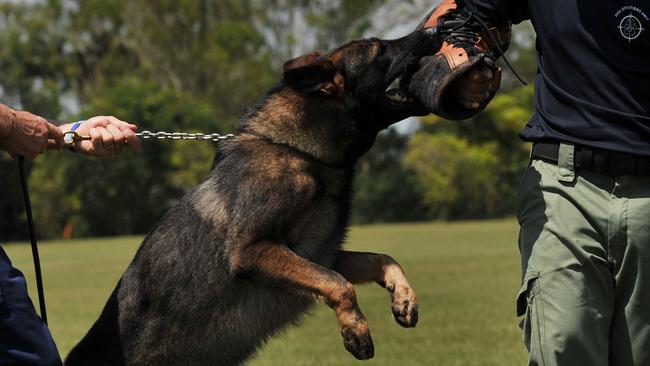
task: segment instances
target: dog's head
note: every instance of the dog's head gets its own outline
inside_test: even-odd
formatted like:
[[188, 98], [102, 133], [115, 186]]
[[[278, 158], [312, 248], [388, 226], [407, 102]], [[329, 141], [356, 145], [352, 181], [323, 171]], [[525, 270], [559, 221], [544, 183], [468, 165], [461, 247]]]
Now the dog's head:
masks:
[[375, 38], [353, 41], [327, 53], [315, 52], [287, 61], [284, 66], [284, 79], [289, 87], [311, 99], [316, 98], [341, 114], [346, 115], [345, 119], [355, 126], [338, 126], [350, 130], [356, 131], [355, 142], [356, 155], [364, 153], [372, 144], [378, 132], [392, 124], [411, 116], [427, 114], [427, 110], [406, 92], [398, 87], [392, 88], [393, 84], [424, 56], [433, 54], [439, 50], [441, 43], [433, 29], [414, 32], [402, 38], [394, 40], [383, 40]]

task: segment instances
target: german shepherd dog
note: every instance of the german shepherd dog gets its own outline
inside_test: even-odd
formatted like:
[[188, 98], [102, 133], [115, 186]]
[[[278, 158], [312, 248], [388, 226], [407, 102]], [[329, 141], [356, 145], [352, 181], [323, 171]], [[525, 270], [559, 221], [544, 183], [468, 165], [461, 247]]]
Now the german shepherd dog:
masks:
[[268, 339], [290, 324], [295, 324], [318, 298], [334, 310], [346, 350], [359, 360], [373, 358], [374, 350], [368, 324], [357, 303], [353, 284], [375, 282], [389, 291], [394, 319], [403, 327], [415, 327], [418, 317], [418, 307], [415, 294], [398, 263], [387, 255], [345, 251], [341, 249], [348, 225], [355, 163], [372, 146], [379, 131], [409, 116], [426, 113], [421, 104], [411, 99], [400, 88], [386, 89], [422, 57], [437, 52], [441, 43], [434, 30], [424, 30], [391, 41], [372, 39], [354, 41], [325, 54], [313, 53], [285, 62], [283, 78], [240, 123], [235, 137], [220, 143], [211, 175], [180, 200], [156, 225], [143, 242], [92, 328], [68, 356], [65, 365], [240, 365]]

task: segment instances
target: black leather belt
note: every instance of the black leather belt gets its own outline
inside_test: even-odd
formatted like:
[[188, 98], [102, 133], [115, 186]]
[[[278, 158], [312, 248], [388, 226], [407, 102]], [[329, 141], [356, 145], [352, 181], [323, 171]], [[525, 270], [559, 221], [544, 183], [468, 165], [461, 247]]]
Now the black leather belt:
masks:
[[[624, 153], [607, 150], [576, 145], [574, 155], [574, 162], [576, 170], [589, 170], [613, 177], [625, 175], [650, 176], [650, 157], [643, 156]], [[532, 153], [532, 157], [554, 163], [558, 162], [559, 149], [560, 143], [556, 142], [538, 142], [533, 145]]]

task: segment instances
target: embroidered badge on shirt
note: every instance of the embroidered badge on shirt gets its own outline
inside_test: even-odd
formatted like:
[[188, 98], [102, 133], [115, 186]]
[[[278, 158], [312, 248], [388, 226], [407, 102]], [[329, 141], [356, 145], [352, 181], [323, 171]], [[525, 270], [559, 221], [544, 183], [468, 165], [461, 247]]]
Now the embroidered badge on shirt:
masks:
[[639, 37], [646, 28], [642, 25], [650, 20], [650, 19], [642, 10], [634, 6], [624, 6], [615, 13], [615, 17], [620, 20], [618, 27], [621, 36], [629, 42]]

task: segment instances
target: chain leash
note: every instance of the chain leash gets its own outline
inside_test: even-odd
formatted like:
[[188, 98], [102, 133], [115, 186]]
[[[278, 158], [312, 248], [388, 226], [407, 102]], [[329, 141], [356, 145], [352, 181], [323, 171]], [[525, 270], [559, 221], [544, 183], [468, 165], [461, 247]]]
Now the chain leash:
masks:
[[152, 132], [146, 130], [136, 134], [136, 136], [140, 137], [143, 139], [158, 139], [181, 140], [186, 140], [209, 141], [216, 142], [234, 137], [234, 134], [230, 134], [222, 135], [217, 133], [207, 134], [199, 133], [195, 133], [173, 132], [173, 133], [161, 131], [162, 132]]
[[[152, 132], [146, 130], [135, 134], [137, 136], [145, 140], [155, 139], [160, 140], [182, 140], [205, 141], [217, 142], [231, 138], [235, 136], [235, 134], [229, 134], [223, 135], [216, 133], [209, 134], [199, 133], [171, 132], [166, 132], [162, 131], [158, 132]], [[64, 133], [64, 141], [67, 146], [72, 146], [75, 142], [87, 140], [91, 140], [91, 136], [84, 136], [73, 130]]]

